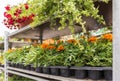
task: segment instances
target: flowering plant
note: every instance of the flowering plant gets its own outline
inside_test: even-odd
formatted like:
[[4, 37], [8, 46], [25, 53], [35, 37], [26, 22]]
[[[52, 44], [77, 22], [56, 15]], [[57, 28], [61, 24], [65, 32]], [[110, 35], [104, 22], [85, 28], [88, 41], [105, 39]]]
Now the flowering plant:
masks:
[[33, 17], [36, 15], [32, 13], [29, 13], [29, 5], [27, 4], [19, 4], [21, 5], [13, 6], [8, 5], [5, 7], [6, 11], [5, 10], [4, 15], [5, 19], [3, 21], [5, 26], [10, 29], [18, 29], [22, 26], [26, 26], [21, 24], [25, 23], [26, 25], [31, 23], [33, 21]]

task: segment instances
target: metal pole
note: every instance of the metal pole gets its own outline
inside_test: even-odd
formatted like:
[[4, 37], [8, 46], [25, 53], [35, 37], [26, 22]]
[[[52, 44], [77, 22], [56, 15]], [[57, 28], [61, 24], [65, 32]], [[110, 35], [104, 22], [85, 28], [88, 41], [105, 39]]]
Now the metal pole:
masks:
[[114, 38], [113, 43], [113, 81], [120, 81], [120, 53], [119, 55], [120, 51], [120, 0], [113, 0], [113, 40]]
[[[9, 43], [8, 42], [8, 35], [9, 33], [5, 31], [4, 42], [4, 52], [8, 50]], [[7, 66], [7, 61], [4, 57], [5, 64], [4, 65], [4, 72], [5, 76], [4, 81], [8, 81], [8, 77]]]

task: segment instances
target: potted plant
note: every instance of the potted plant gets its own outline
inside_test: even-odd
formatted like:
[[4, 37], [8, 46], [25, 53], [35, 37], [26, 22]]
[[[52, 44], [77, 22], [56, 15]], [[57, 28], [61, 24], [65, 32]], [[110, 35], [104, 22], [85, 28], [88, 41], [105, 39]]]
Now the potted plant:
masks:
[[[86, 57], [86, 61], [87, 61], [86, 65], [91, 66], [94, 68], [90, 70], [89, 69], [88, 74], [89, 78], [94, 79], [99, 79], [103, 77], [103, 72], [104, 68], [102, 67], [111, 67], [112, 65], [112, 34], [106, 34], [100, 37], [101, 38], [93, 37], [89, 38], [89, 44], [87, 45], [86, 54], [84, 54]], [[109, 74], [110, 78], [112, 77], [112, 74]]]
[[14, 6], [7, 5], [5, 8], [6, 10], [4, 13], [4, 17], [5, 17], [3, 21], [4, 24], [7, 28], [12, 29], [20, 29], [20, 28], [25, 26], [29, 24], [33, 21], [33, 17], [36, 15], [32, 13], [29, 13], [30, 8], [29, 10], [30, 5], [26, 3], [27, 4], [21, 4]]

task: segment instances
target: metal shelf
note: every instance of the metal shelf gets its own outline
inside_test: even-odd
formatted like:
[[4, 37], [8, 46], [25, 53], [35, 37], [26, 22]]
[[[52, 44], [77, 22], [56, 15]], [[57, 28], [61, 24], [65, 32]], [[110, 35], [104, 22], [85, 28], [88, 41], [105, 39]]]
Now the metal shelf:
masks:
[[37, 77], [30, 75], [18, 72], [14, 71], [8, 70], [8, 73], [10, 73], [14, 74], [28, 78], [38, 81], [50, 81], [48, 80], [47, 80]]
[[4, 71], [4, 67], [0, 67], [0, 70]]
[[[54, 79], [60, 81], [92, 81], [94, 80], [86, 79], [82, 79], [84, 80], [72, 78], [70, 76], [70, 78], [58, 76], [51, 75], [47, 74], [39, 73], [32, 71], [20, 69], [11, 67], [8, 67], [8, 71], [11, 72], [11, 71], [14, 72], [18, 72], [16, 73], [21, 72], [22, 72], [23, 75], [26, 74], [32, 75], [40, 77], [42, 77], [50, 79]], [[98, 81], [107, 81], [105, 80], [95, 80]], [[28, 76], [28, 78], [29, 78], [29, 77]]]

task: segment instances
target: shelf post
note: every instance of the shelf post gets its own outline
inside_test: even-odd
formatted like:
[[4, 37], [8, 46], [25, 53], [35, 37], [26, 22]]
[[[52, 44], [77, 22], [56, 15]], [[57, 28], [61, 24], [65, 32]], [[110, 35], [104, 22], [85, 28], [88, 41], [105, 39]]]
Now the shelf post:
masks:
[[[8, 35], [9, 33], [5, 31], [4, 34], [5, 34], [4, 37], [4, 52], [8, 50], [9, 45], [8, 40], [9, 42]], [[7, 61], [5, 57], [4, 59], [4, 63], [5, 61], [4, 66], [4, 72], [5, 76], [4, 77], [4, 81], [8, 81], [8, 75], [7, 68], [8, 64], [7, 66]]]
[[114, 38], [113, 43], [113, 81], [120, 81], [120, 1], [118, 0], [112, 0], [113, 2], [113, 40]]
[[42, 41], [43, 37], [43, 30], [40, 26], [39, 31], [40, 29], [39, 35], [40, 33], [39, 41], [40, 39], [40, 44], [42, 44], [43, 39]]

